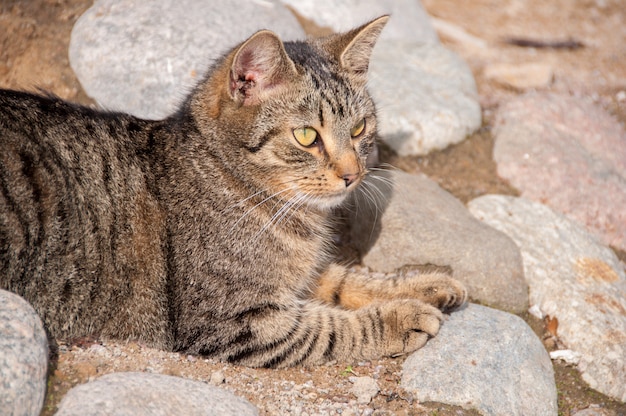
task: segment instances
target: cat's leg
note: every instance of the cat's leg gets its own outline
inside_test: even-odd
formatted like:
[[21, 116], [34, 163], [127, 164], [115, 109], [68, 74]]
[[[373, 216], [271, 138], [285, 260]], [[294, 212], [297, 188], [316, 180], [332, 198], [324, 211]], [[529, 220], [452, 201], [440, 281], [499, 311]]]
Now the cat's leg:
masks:
[[240, 328], [243, 334], [224, 346], [226, 351], [221, 351], [221, 358], [231, 362], [254, 367], [286, 367], [298, 365], [315, 365], [334, 360], [346, 362], [405, 354], [415, 351], [424, 345], [429, 338], [437, 334], [442, 320], [442, 313], [434, 307], [417, 300], [404, 299], [372, 304], [355, 311], [351, 311], [312, 301], [286, 308], [271, 307], [263, 311], [257, 309], [245, 327]]
[[357, 309], [376, 301], [394, 299], [417, 299], [443, 310], [454, 309], [467, 301], [467, 291], [460, 282], [442, 273], [430, 273], [408, 276], [395, 276], [387, 278], [373, 278], [351, 272], [339, 265], [333, 264], [320, 276], [314, 291], [314, 297], [328, 304], [341, 306], [347, 309]]

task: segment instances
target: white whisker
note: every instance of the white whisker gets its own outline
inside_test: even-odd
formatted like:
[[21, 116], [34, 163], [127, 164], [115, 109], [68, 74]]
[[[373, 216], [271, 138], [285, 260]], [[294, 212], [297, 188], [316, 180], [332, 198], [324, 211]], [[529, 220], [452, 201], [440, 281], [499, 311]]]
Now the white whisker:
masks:
[[[281, 194], [290, 190], [288, 187], [284, 189], [279, 191], [267, 197], [260, 202], [255, 205], [247, 210], [233, 225], [229, 231], [229, 235], [232, 233], [239, 223], [253, 211], [258, 207], [270, 200]], [[253, 196], [257, 195], [262, 192], [255, 193]], [[252, 197], [248, 197], [246, 200], [250, 199]]]
[[252, 239], [255, 240], [273, 225], [277, 225], [286, 214], [295, 206], [302, 203], [306, 199], [307, 195], [305, 194], [300, 194], [291, 198], [282, 205], [274, 214], [270, 219], [257, 233]]

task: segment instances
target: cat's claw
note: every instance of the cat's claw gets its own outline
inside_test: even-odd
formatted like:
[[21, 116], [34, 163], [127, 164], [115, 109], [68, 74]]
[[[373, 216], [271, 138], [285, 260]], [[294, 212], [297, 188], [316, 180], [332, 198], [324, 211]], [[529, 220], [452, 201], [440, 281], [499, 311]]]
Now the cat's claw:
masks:
[[380, 306], [385, 330], [385, 337], [383, 344], [385, 349], [384, 354], [390, 356], [395, 356], [410, 353], [424, 346], [428, 339], [434, 336], [438, 333], [443, 317], [442, 312], [436, 308], [420, 301], [407, 299], [388, 302]]

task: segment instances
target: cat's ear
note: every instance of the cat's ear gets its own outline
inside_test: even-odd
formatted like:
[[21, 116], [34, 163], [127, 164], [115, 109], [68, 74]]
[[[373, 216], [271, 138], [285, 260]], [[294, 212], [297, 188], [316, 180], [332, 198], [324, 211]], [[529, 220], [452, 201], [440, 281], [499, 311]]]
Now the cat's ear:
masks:
[[229, 84], [229, 91], [232, 99], [239, 102], [243, 105], [254, 105], [263, 101], [282, 86], [289, 82], [297, 73], [294, 63], [288, 56], [281, 40], [272, 31], [264, 30], [256, 33], [246, 41], [235, 51], [230, 71]]
[[354, 73], [362, 75], [366, 74], [368, 69], [372, 51], [382, 30], [389, 19], [389, 15], [384, 15], [358, 28], [352, 30], [346, 33], [329, 38], [329, 43], [328, 48], [336, 57], [343, 68]]

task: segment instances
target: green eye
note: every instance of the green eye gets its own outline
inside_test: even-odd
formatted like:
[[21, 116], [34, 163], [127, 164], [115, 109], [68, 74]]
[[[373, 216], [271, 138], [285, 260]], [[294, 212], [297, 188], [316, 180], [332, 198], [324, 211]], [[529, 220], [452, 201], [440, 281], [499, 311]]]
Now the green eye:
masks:
[[305, 127], [301, 128], [293, 129], [293, 134], [295, 139], [297, 140], [299, 144], [305, 147], [308, 147], [315, 143], [318, 137], [318, 134], [316, 130], [310, 127]]
[[350, 133], [353, 139], [358, 137], [364, 132], [365, 128], [365, 119], [362, 119], [351, 129]]

